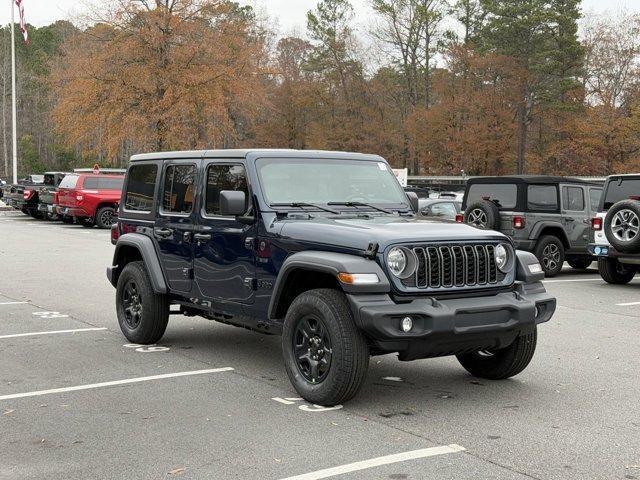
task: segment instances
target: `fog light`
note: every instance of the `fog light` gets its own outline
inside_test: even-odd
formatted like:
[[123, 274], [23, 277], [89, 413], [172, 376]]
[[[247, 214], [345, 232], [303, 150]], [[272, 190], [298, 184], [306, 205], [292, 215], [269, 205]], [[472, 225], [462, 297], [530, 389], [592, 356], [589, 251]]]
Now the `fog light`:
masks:
[[412, 330], [413, 326], [413, 321], [411, 317], [406, 317], [402, 319], [401, 326], [402, 331], [406, 333]]

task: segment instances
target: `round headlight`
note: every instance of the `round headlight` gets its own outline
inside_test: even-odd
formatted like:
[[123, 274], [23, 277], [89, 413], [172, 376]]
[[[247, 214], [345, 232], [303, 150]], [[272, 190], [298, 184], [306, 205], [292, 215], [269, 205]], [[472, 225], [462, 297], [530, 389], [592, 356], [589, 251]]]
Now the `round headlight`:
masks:
[[417, 262], [412, 252], [405, 248], [397, 247], [393, 247], [389, 252], [387, 256], [387, 264], [389, 269], [393, 275], [401, 279], [405, 279], [414, 274], [417, 267]]
[[495, 247], [495, 259], [497, 268], [503, 273], [505, 273], [509, 270], [510, 264], [510, 258], [509, 249], [501, 244]]
[[400, 277], [404, 271], [407, 265], [407, 257], [404, 251], [400, 248], [395, 247], [391, 249], [387, 257], [387, 263], [390, 270], [395, 276]]

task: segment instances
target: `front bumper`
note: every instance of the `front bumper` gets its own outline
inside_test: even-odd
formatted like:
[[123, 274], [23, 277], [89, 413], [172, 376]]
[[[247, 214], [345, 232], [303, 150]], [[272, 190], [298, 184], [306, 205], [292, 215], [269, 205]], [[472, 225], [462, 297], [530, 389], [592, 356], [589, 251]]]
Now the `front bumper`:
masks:
[[[556, 307], [556, 299], [548, 293], [540, 282], [530, 284], [516, 283], [514, 290], [489, 296], [437, 300], [433, 298], [418, 299], [405, 303], [396, 303], [387, 294], [365, 295], [349, 295], [348, 298], [358, 326], [366, 333], [380, 353], [399, 352], [400, 360], [405, 360], [450, 355], [472, 351], [501, 348], [510, 345], [519, 334], [532, 332], [537, 324], [547, 322], [554, 314]], [[404, 317], [412, 317], [413, 329], [405, 334], [400, 327]]]
[[535, 248], [536, 242], [535, 240], [525, 239], [520, 239], [512, 237], [511, 237], [514, 243], [515, 248], [519, 250], [529, 251], [530, 252], [534, 250]]

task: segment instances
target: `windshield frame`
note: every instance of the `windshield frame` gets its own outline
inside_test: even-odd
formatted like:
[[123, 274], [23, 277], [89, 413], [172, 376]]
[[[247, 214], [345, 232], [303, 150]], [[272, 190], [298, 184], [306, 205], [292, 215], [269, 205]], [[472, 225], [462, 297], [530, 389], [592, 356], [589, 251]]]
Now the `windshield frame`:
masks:
[[[398, 181], [392, 170], [390, 165], [382, 159], [364, 159], [342, 158], [319, 156], [310, 157], [306, 156], [281, 156], [275, 157], [270, 156], [256, 158], [254, 164], [257, 181], [260, 187], [260, 196], [266, 207], [273, 211], [279, 212], [282, 211], [300, 210], [299, 208], [273, 204], [286, 203], [275, 200], [271, 202], [267, 197], [264, 179], [261, 170], [261, 162], [267, 162], [298, 163], [320, 161], [337, 162], [366, 162], [372, 164], [376, 164], [385, 163], [387, 174], [394, 178], [399, 194], [404, 201], [401, 203], [380, 203], [366, 202], [374, 206], [384, 208], [395, 211], [412, 211], [411, 205], [405, 191]], [[326, 201], [319, 201], [309, 202], [299, 199], [300, 200], [292, 203], [313, 203], [338, 210], [342, 213], [354, 212], [375, 212], [375, 208], [364, 206], [353, 207], [351, 206], [329, 205], [329, 203], [336, 201], [340, 201], [340, 199], [326, 199]], [[307, 207], [303, 210], [327, 213], [319, 209], [314, 209], [311, 207]]]

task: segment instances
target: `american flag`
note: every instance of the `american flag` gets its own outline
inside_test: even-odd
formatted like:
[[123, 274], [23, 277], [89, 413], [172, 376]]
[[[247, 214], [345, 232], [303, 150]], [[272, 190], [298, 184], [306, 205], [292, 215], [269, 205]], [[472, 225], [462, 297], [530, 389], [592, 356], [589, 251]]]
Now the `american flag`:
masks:
[[29, 43], [28, 32], [26, 27], [26, 23], [24, 13], [24, 0], [15, 0], [15, 4], [17, 5], [19, 10], [20, 24], [20, 29], [23, 35], [25, 43], [27, 44]]

